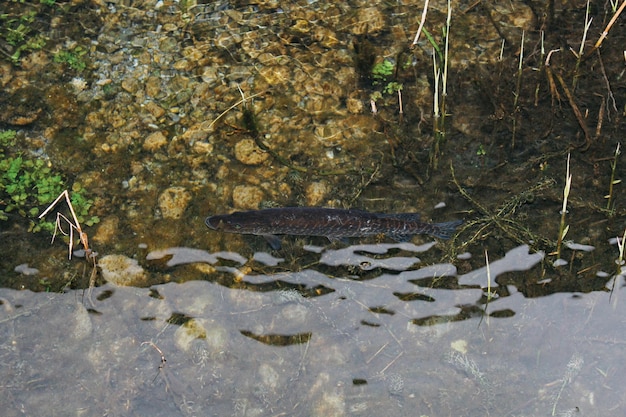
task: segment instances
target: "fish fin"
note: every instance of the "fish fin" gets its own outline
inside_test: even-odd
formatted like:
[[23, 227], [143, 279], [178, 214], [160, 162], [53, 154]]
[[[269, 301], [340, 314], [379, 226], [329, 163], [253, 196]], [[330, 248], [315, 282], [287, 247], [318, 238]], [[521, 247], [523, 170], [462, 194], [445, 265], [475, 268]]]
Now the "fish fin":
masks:
[[275, 235], [268, 234], [264, 234], [263, 237], [268, 243], [272, 249], [277, 250], [281, 249], [282, 247], [282, 243], [280, 238]]
[[393, 213], [391, 214], [381, 213], [377, 215], [380, 218], [388, 218], [400, 220], [408, 222], [415, 222], [420, 221], [421, 217], [419, 213]]
[[441, 239], [450, 239], [455, 232], [457, 227], [463, 223], [463, 220], [455, 220], [453, 221], [432, 224], [432, 231], [428, 232], [431, 235]]
[[410, 241], [413, 235], [402, 234], [398, 234], [395, 233], [387, 235], [390, 237], [390, 238], [398, 242], [406, 242]]

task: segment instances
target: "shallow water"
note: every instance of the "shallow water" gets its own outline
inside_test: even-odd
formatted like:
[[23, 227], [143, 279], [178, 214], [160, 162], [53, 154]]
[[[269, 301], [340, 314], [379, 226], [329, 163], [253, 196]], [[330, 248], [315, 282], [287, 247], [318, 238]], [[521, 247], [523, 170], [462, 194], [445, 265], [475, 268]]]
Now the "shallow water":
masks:
[[[11, 18], [37, 12], [31, 34], [50, 37], [47, 48], [29, 53], [20, 66], [4, 61], [0, 67], [0, 130], [15, 129], [17, 139], [0, 154], [38, 158], [63, 178], [65, 188], [84, 188], [101, 223], [85, 229], [100, 262], [97, 270], [78, 256], [68, 261], [68, 241], [28, 231], [34, 217], [13, 211], [0, 229], [0, 274], [0, 403], [6, 416], [31, 415], [448, 416], [626, 415], [624, 276], [615, 263], [620, 254], [614, 238], [624, 233], [624, 214], [620, 181], [626, 174], [614, 151], [624, 132], [623, 53], [624, 35], [616, 25], [600, 50], [579, 63], [566, 51], [553, 52], [549, 73], [542, 54], [568, 43], [578, 50], [586, 10], [583, 3], [559, 2], [551, 17], [542, 2], [453, 2], [446, 135], [438, 171], [429, 168], [437, 119], [432, 113], [434, 97], [433, 45], [423, 37], [415, 48], [408, 47], [419, 24], [422, 2], [300, 1], [201, 2], [141, 0], [113, 0], [105, 2], [73, 2], [65, 8], [12, 1], [7, 10]], [[271, 251], [261, 238], [212, 232], [203, 225], [207, 216], [244, 209], [298, 205], [360, 208], [380, 212], [420, 212], [428, 221], [466, 220], [448, 243], [415, 238], [409, 243], [380, 243], [378, 238], [354, 240], [350, 246], [320, 238], [284, 238], [283, 251]], [[568, 152], [573, 178], [566, 222], [571, 226], [557, 268], [555, 251]], [[426, 27], [440, 46], [447, 1], [431, 1]], [[592, 2], [590, 33], [599, 34], [611, 15], [607, 2]], [[55, 61], [52, 51], [76, 52], [85, 51], [86, 66], [82, 71]], [[371, 110], [372, 95], [392, 83], [402, 83], [403, 115], [397, 91], [379, 96], [375, 115]], [[373, 80], [373, 64], [386, 62], [397, 66], [391, 79]], [[28, 194], [24, 213], [46, 207]], [[522, 33], [525, 41], [522, 71], [517, 79]], [[0, 186], [0, 209], [10, 198]], [[6, 39], [0, 39], [0, 51], [8, 53]], [[578, 104], [582, 119], [577, 118], [571, 104]], [[612, 200], [604, 199], [614, 180]]]
[[[314, 269], [272, 274], [246, 274], [235, 266], [220, 266], [220, 254], [202, 262], [215, 262], [214, 266], [235, 275], [243, 288], [230, 288], [208, 281], [162, 284], [146, 288], [120, 287], [109, 284], [93, 289], [54, 294], [3, 289], [0, 322], [1, 401], [10, 415], [47, 415], [50, 409], [61, 415], [229, 415], [246, 416], [269, 415], [335, 416], [346, 415], [508, 416], [570, 414], [577, 410], [588, 416], [620, 415], [626, 408], [623, 390], [625, 332], [623, 278], [619, 276], [614, 292], [562, 293], [527, 299], [515, 286], [497, 284], [521, 269], [526, 276], [540, 275], [542, 254], [529, 254], [525, 246], [490, 264], [491, 291], [503, 294], [486, 301], [487, 276], [483, 270], [459, 276], [452, 264], [436, 264], [400, 273], [391, 268], [366, 281], [351, 277], [330, 277]], [[341, 250], [345, 264], [369, 258], [370, 252], [385, 253], [391, 246], [359, 245]], [[171, 265], [172, 276], [186, 262], [198, 262], [198, 251], [178, 247], [179, 260]], [[378, 261], [393, 266], [397, 257], [388, 253]], [[430, 248], [398, 244], [419, 254]], [[266, 283], [278, 285], [279, 289], [261, 290]], [[187, 251], [196, 257], [180, 260]]]

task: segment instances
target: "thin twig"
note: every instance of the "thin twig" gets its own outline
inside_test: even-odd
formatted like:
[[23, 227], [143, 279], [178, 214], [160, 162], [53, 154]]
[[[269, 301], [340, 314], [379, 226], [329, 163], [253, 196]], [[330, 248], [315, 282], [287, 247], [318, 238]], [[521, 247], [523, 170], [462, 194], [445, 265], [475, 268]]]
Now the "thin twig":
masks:
[[594, 46], [593, 50], [598, 49], [601, 45], [604, 40], [607, 36], [609, 31], [615, 22], [618, 17], [626, 7], [626, 0], [624, 0], [624, 1], [620, 7], [613, 16], [602, 33], [600, 37]]
[[585, 148], [582, 150], [587, 150], [591, 145], [592, 139], [590, 135], [584, 118], [573, 96], [564, 81], [560, 74], [554, 73], [565, 94], [567, 98], [577, 120], [580, 126], [584, 133], [585, 137]]
[[427, 13], [429, 0], [425, 0], [421, 20], [417, 32], [413, 41], [412, 46], [413, 47], [418, 43], [419, 37], [422, 31], [422, 29], [424, 25]]
[[[52, 239], [52, 243], [56, 236], [57, 229], [64, 235], [69, 236], [70, 241], [68, 245], [69, 249], [69, 260], [72, 256], [73, 243], [74, 237], [73, 232], [76, 230], [85, 252], [85, 257], [90, 260], [95, 264], [95, 258], [96, 254], [90, 249], [87, 234], [82, 230], [76, 214], [72, 205], [68, 190], [64, 190], [48, 207], [44, 212], [39, 215], [39, 219], [43, 218], [64, 198], [67, 205], [71, 213], [72, 221], [62, 214], [57, 212], [56, 224]], [[69, 226], [69, 230], [67, 233], [62, 229], [61, 220], [65, 220]]]

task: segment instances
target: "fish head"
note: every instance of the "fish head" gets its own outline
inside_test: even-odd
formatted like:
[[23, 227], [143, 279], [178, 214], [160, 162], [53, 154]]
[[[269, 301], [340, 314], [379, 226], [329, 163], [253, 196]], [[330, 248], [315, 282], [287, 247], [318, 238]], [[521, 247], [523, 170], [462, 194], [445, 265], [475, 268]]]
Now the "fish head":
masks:
[[236, 216], [234, 217], [231, 215], [214, 215], [206, 218], [205, 223], [209, 228], [214, 230], [226, 232], [232, 232], [236, 233], [243, 230], [243, 226], [238, 220]]

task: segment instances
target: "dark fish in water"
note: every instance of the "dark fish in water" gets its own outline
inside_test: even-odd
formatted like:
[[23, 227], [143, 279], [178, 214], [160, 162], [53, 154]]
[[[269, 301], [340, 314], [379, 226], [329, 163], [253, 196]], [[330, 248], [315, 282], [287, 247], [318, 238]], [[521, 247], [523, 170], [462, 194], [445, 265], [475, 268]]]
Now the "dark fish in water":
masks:
[[332, 240], [353, 237], [362, 237], [383, 234], [388, 236], [397, 241], [407, 241], [415, 234], [428, 234], [443, 239], [449, 239], [457, 228], [464, 220], [458, 220], [440, 223], [428, 223], [420, 221], [420, 215], [416, 213], [400, 213], [394, 214], [372, 213], [356, 209], [340, 209], [309, 207], [289, 207], [248, 211], [208, 217], [205, 222], [208, 227], [214, 230], [233, 233], [261, 235], [265, 237], [274, 249], [280, 248], [280, 241], [275, 235], [289, 235], [324, 236]]

